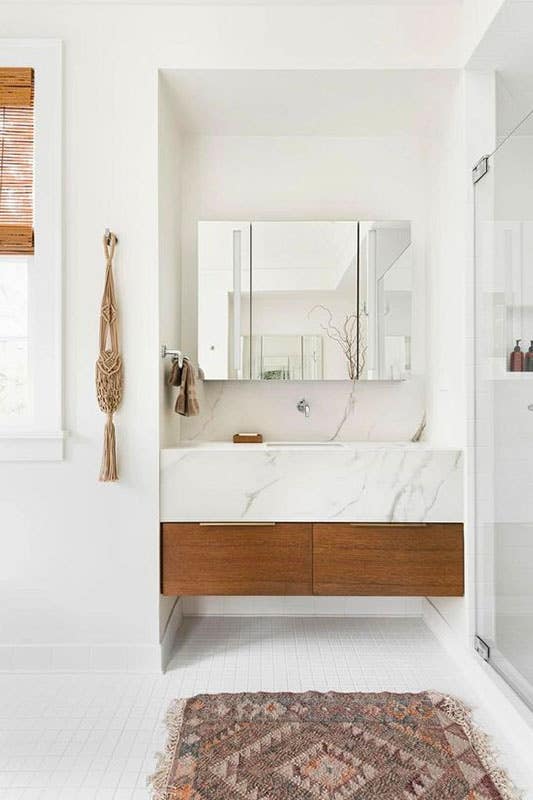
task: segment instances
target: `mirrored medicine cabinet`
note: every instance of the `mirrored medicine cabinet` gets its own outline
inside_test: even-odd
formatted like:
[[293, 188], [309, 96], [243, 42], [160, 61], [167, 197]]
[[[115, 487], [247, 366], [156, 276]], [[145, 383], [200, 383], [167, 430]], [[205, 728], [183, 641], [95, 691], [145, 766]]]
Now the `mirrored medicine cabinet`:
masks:
[[410, 221], [270, 221], [203, 221], [198, 223], [198, 361], [206, 380], [402, 380], [411, 374], [414, 281]]

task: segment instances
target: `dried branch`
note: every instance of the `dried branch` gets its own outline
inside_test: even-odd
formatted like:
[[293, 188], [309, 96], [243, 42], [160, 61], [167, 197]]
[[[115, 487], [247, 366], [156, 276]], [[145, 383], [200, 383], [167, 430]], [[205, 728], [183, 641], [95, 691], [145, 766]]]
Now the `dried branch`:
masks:
[[[317, 304], [309, 311], [308, 318], [317, 310], [323, 311], [327, 316], [325, 321], [319, 323], [321, 328], [332, 341], [339, 345], [347, 362], [347, 370], [350, 381], [356, 380], [363, 371], [366, 359], [367, 346], [363, 341], [360, 316], [355, 312], [345, 315], [341, 327], [336, 326], [331, 310], [321, 304]], [[357, 346], [359, 342], [359, 371], [358, 369]]]

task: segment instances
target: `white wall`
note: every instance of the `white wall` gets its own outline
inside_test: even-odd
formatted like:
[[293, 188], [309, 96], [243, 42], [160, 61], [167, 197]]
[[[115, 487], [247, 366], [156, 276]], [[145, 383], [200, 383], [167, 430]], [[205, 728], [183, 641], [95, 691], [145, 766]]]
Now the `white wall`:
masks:
[[[429, 392], [428, 437], [439, 444], [451, 444], [462, 449], [466, 444], [466, 399], [465, 380], [466, 332], [465, 328], [467, 273], [467, 189], [468, 173], [466, 164], [465, 137], [466, 108], [463, 77], [458, 76], [449, 111], [448, 123], [432, 143], [430, 154], [431, 169], [428, 173], [428, 180], [431, 187], [431, 204], [428, 254], [429, 258], [428, 297], [430, 310], [428, 332]], [[466, 641], [467, 603], [466, 598], [430, 598], [432, 602], [461, 640]]]
[[[160, 72], [158, 98], [158, 219], [159, 223], [158, 240], [159, 286], [159, 341], [172, 349], [180, 340], [181, 318], [181, 253], [180, 249], [181, 195], [181, 145], [178, 119], [174, 113], [174, 107], [168, 100], [168, 88], [165, 83], [164, 75]], [[165, 447], [172, 440], [175, 430], [179, 431], [179, 420], [173, 412], [174, 390], [169, 386], [165, 378], [168, 362], [161, 359], [159, 367], [159, 410], [161, 447]], [[160, 595], [160, 638], [164, 635], [166, 625], [175, 603], [175, 598]]]
[[466, 440], [465, 369], [465, 342], [467, 234], [467, 189], [469, 176], [467, 171], [465, 147], [465, 102], [463, 80], [459, 74], [450, 104], [448, 124], [432, 142], [428, 162], [431, 167], [427, 174], [430, 203], [430, 221], [428, 239], [428, 297], [430, 309], [428, 332], [428, 356], [430, 381], [429, 404], [429, 435], [434, 443], [463, 447]]
[[[141, 57], [132, 58], [131, 45], [101, 35], [111, 20], [104, 9], [69, 14], [63, 9], [28, 12], [27, 8], [1, 8], [3, 36], [55, 36], [64, 38], [65, 189], [64, 330], [65, 352], [65, 426], [70, 432], [63, 464], [3, 464], [0, 469], [3, 550], [2, 563], [1, 643], [5, 645], [47, 645], [37, 652], [27, 649], [14, 651], [14, 666], [129, 666], [141, 669], [158, 667], [158, 548], [157, 360], [153, 355], [158, 336], [157, 325], [156, 156], [157, 78]], [[116, 419], [121, 480], [118, 485], [97, 483], [104, 420], [95, 405], [94, 380], [98, 312], [104, 274], [101, 238], [106, 224], [119, 234], [116, 276], [126, 387], [124, 401]]]
[[[312, 136], [187, 136], [183, 138], [182, 209], [182, 342], [188, 353], [197, 354], [197, 219], [293, 219], [297, 220], [348, 219], [411, 219], [415, 262], [422, 276], [425, 270], [429, 191], [427, 180], [427, 139], [415, 136], [395, 137], [343, 138]], [[310, 437], [331, 438], [347, 414], [338, 437], [344, 439], [409, 440], [416, 432], [425, 412], [425, 381], [420, 378], [397, 385], [359, 385], [352, 391], [350, 385], [335, 384], [277, 385], [253, 384], [245, 387], [231, 382], [208, 382], [201, 388], [202, 412], [198, 418], [184, 419], [181, 426], [182, 439], [227, 440], [238, 430], [258, 430], [270, 439]], [[304, 393], [311, 403], [311, 418], [303, 422], [294, 405]]]
[[[159, 658], [158, 448], [159, 372], [157, 186], [157, 67], [270, 68], [406, 68], [457, 67], [459, 6], [437, 5], [429, 13], [424, 6], [203, 7], [160, 5], [67, 3], [0, 4], [0, 27], [4, 38], [55, 37], [64, 40], [64, 220], [64, 254], [65, 426], [70, 432], [63, 464], [7, 464], [0, 467], [0, 492], [3, 550], [1, 566], [0, 643], [17, 649], [2, 651], [8, 664], [48, 666], [58, 664], [155, 668]], [[103, 279], [101, 236], [106, 224], [117, 231], [119, 238], [116, 273], [125, 374], [125, 399], [116, 419], [121, 477], [118, 486], [97, 483], [103, 424], [93, 393], [98, 311]], [[44, 645], [36, 652], [16, 647], [27, 644]]]
[[[164, 75], [160, 73], [158, 101], [158, 223], [159, 309], [159, 341], [174, 349], [180, 340], [181, 322], [181, 135], [174, 107], [168, 100], [168, 89], [165, 83]], [[172, 401], [173, 391], [164, 379], [165, 371], [170, 362], [161, 359], [159, 363], [160, 431], [162, 448], [168, 442], [180, 420], [172, 414]]]
[[430, 437], [436, 441], [453, 441], [457, 447], [466, 448], [465, 539], [465, 598], [429, 598], [431, 602], [445, 620], [462, 647], [470, 647], [475, 628], [476, 580], [476, 541], [474, 495], [475, 484], [474, 433], [475, 410], [474, 401], [474, 337], [473, 192], [470, 169], [482, 155], [492, 150], [495, 132], [495, 82], [493, 73], [466, 72], [458, 79], [448, 125], [434, 144], [432, 159], [435, 168], [430, 180], [434, 187], [430, 233], [430, 253], [431, 273], [429, 291], [431, 305], [430, 350], [431, 375], [430, 384]]

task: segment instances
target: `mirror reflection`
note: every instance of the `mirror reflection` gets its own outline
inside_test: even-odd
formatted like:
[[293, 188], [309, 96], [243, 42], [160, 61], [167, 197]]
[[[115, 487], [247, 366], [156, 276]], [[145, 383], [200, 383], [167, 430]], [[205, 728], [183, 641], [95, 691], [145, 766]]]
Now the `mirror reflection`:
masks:
[[249, 362], [245, 364], [245, 340], [250, 337], [251, 310], [250, 299], [251, 282], [250, 259], [250, 222], [227, 222], [200, 222], [198, 226], [198, 361], [206, 379], [227, 380], [250, 379]]
[[357, 224], [353, 222], [252, 222], [252, 305], [253, 337], [263, 341], [260, 347], [257, 342], [252, 350], [253, 366], [252, 378], [262, 378], [265, 367], [258, 360], [258, 353], [262, 357], [284, 359], [291, 364], [290, 379], [336, 380], [349, 378], [348, 363], [340, 342], [336, 341], [333, 329], [334, 321], [342, 325], [355, 314], [357, 261]]
[[359, 293], [359, 311], [360, 329], [359, 352], [359, 379], [397, 380], [406, 378], [411, 372], [411, 341], [413, 325], [413, 271], [410, 223], [405, 221], [381, 222], [360, 222]]
[[410, 374], [411, 358], [413, 272], [410, 253], [411, 231], [409, 222], [359, 222], [355, 221], [301, 222], [200, 222], [198, 230], [198, 359], [206, 379], [231, 380], [311, 380], [402, 379]]

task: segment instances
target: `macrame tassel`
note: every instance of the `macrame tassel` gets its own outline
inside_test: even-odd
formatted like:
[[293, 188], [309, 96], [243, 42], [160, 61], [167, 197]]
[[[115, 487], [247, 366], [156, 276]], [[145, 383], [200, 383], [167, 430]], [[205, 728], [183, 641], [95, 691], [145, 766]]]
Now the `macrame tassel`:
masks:
[[116, 453], [116, 443], [115, 430], [112, 414], [108, 414], [104, 435], [103, 451], [102, 462], [99, 480], [105, 482], [118, 480], [117, 462]]
[[99, 477], [100, 481], [118, 481], [116, 451], [116, 441], [113, 414], [118, 408], [122, 399], [123, 379], [122, 361], [119, 350], [117, 312], [112, 264], [117, 240], [114, 234], [106, 232], [103, 243], [106, 260], [106, 276], [101, 305], [100, 323], [99, 354], [96, 364], [96, 372], [95, 377], [97, 398], [100, 409], [107, 415], [104, 437], [104, 445], [101, 469]]

